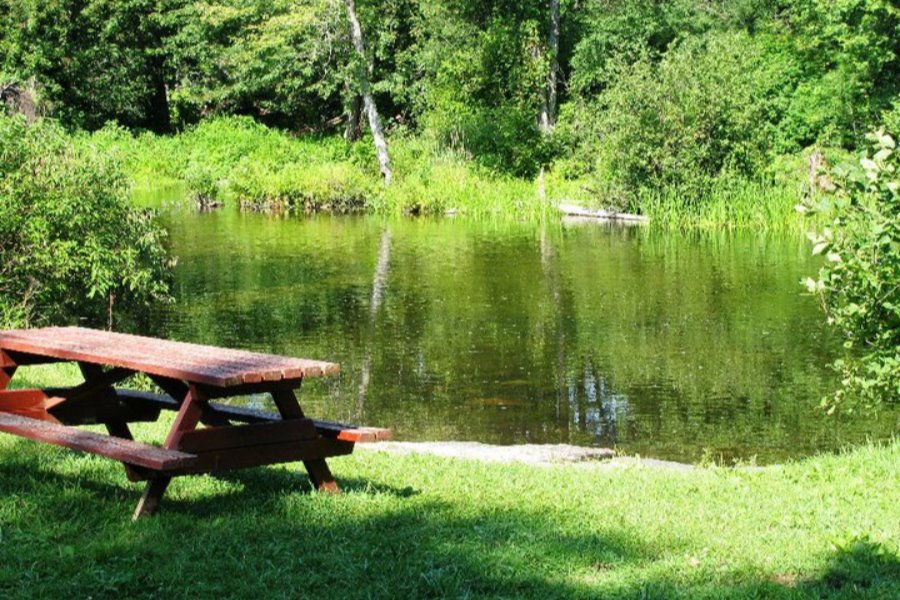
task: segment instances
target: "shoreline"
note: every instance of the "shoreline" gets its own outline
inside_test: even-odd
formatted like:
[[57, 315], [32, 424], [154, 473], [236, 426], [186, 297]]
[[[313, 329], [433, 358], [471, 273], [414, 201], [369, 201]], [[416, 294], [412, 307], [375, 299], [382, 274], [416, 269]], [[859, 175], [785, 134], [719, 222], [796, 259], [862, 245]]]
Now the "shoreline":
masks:
[[615, 450], [608, 448], [584, 447], [565, 444], [537, 444], [495, 445], [469, 441], [416, 442], [386, 441], [375, 444], [359, 444], [357, 448], [366, 451], [378, 451], [387, 453], [404, 455], [421, 454], [443, 458], [471, 460], [487, 463], [514, 464], [515, 463], [542, 467], [564, 465], [573, 465], [608, 468], [615, 468], [632, 465], [638, 465], [676, 471], [690, 471], [701, 468], [693, 464], [657, 459], [617, 455]]

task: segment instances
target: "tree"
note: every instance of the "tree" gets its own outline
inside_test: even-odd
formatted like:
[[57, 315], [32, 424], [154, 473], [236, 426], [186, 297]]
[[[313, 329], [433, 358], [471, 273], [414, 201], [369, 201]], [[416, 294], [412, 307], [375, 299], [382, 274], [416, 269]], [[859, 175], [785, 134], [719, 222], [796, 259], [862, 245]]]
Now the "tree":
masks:
[[344, 0], [346, 11], [350, 26], [350, 35], [355, 56], [352, 62], [352, 72], [359, 90], [372, 134], [380, 169], [386, 185], [391, 184], [392, 172], [387, 142], [383, 132], [379, 113], [372, 94], [369, 76], [371, 69], [366, 53], [362, 30], [358, 19], [354, 0]]
[[128, 126], [147, 127], [160, 131], [168, 129], [169, 118], [163, 57], [160, 52], [164, 32], [158, 19], [160, 0], [87, 0], [80, 2], [61, 0], [0, 0], [0, 72], [8, 73], [17, 84], [34, 81], [46, 106], [65, 123], [90, 128], [100, 127], [105, 121], [114, 119]]
[[350, 56], [344, 19], [333, 8], [328, 0], [220, 0], [216, 2], [192, 3], [172, 7], [161, 17], [171, 34], [165, 41], [165, 53], [173, 81], [170, 96], [178, 125], [191, 124], [210, 114], [246, 114], [266, 123], [299, 131], [320, 127], [342, 110], [341, 91], [345, 81], [345, 68]]

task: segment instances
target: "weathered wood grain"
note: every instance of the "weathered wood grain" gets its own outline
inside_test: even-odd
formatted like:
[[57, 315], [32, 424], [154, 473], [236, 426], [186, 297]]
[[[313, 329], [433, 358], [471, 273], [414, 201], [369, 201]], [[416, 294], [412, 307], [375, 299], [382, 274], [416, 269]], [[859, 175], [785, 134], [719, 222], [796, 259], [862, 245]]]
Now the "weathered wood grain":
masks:
[[0, 350], [26, 353], [58, 359], [96, 363], [129, 369], [155, 375], [221, 387], [230, 387], [245, 383], [253, 383], [327, 375], [339, 372], [339, 364], [195, 344], [75, 327], [50, 327], [40, 329], [0, 331]]
[[0, 413], [0, 431], [35, 440], [108, 457], [123, 462], [155, 470], [164, 471], [186, 467], [196, 460], [196, 456], [179, 451], [159, 448], [151, 445], [83, 430], [17, 415], [6, 413]]

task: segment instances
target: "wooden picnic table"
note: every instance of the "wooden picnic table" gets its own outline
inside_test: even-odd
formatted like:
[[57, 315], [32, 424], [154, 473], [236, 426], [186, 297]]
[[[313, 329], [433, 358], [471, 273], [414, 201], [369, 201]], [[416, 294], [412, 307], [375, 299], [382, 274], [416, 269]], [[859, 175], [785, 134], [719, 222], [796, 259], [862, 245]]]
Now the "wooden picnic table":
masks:
[[[129, 480], [148, 481], [133, 518], [154, 514], [172, 477], [302, 460], [315, 488], [337, 493], [338, 489], [325, 458], [350, 454], [355, 443], [390, 439], [390, 430], [313, 420], [305, 416], [295, 393], [305, 378], [339, 373], [338, 364], [74, 327], [54, 327], [38, 329], [0, 331], [0, 431], [108, 457], [123, 463]], [[9, 390], [8, 384], [19, 366], [68, 361], [77, 363], [85, 382], [70, 388]], [[164, 409], [177, 412], [162, 448], [134, 440], [128, 423], [156, 421]], [[213, 400], [248, 394], [269, 394], [278, 412], [265, 412], [218, 403]], [[159, 394], [116, 388], [116, 384], [138, 373], [145, 373], [165, 394]], [[89, 424], [103, 424], [109, 435], [76, 427]]]

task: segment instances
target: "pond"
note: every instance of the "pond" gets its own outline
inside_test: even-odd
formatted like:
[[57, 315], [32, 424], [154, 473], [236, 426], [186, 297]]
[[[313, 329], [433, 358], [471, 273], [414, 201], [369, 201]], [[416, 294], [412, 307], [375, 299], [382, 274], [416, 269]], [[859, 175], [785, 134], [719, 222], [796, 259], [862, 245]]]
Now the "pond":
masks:
[[228, 209], [203, 214], [169, 207], [161, 212], [177, 256], [175, 302], [153, 313], [149, 333], [173, 338], [341, 362], [340, 378], [306, 382], [302, 395], [307, 412], [315, 416], [394, 428], [399, 440], [475, 440], [490, 443], [558, 443], [614, 447], [626, 453], [671, 460], [769, 463], [889, 435], [895, 418], [827, 418], [817, 405], [837, 383], [826, 365], [837, 355], [839, 343], [826, 329], [814, 299], [804, 294], [799, 282], [818, 268], [805, 239], [751, 234], [672, 235], [636, 228], [554, 222], [543, 225], [420, 219], [386, 220], [369, 217], [291, 217], [241, 213]]

